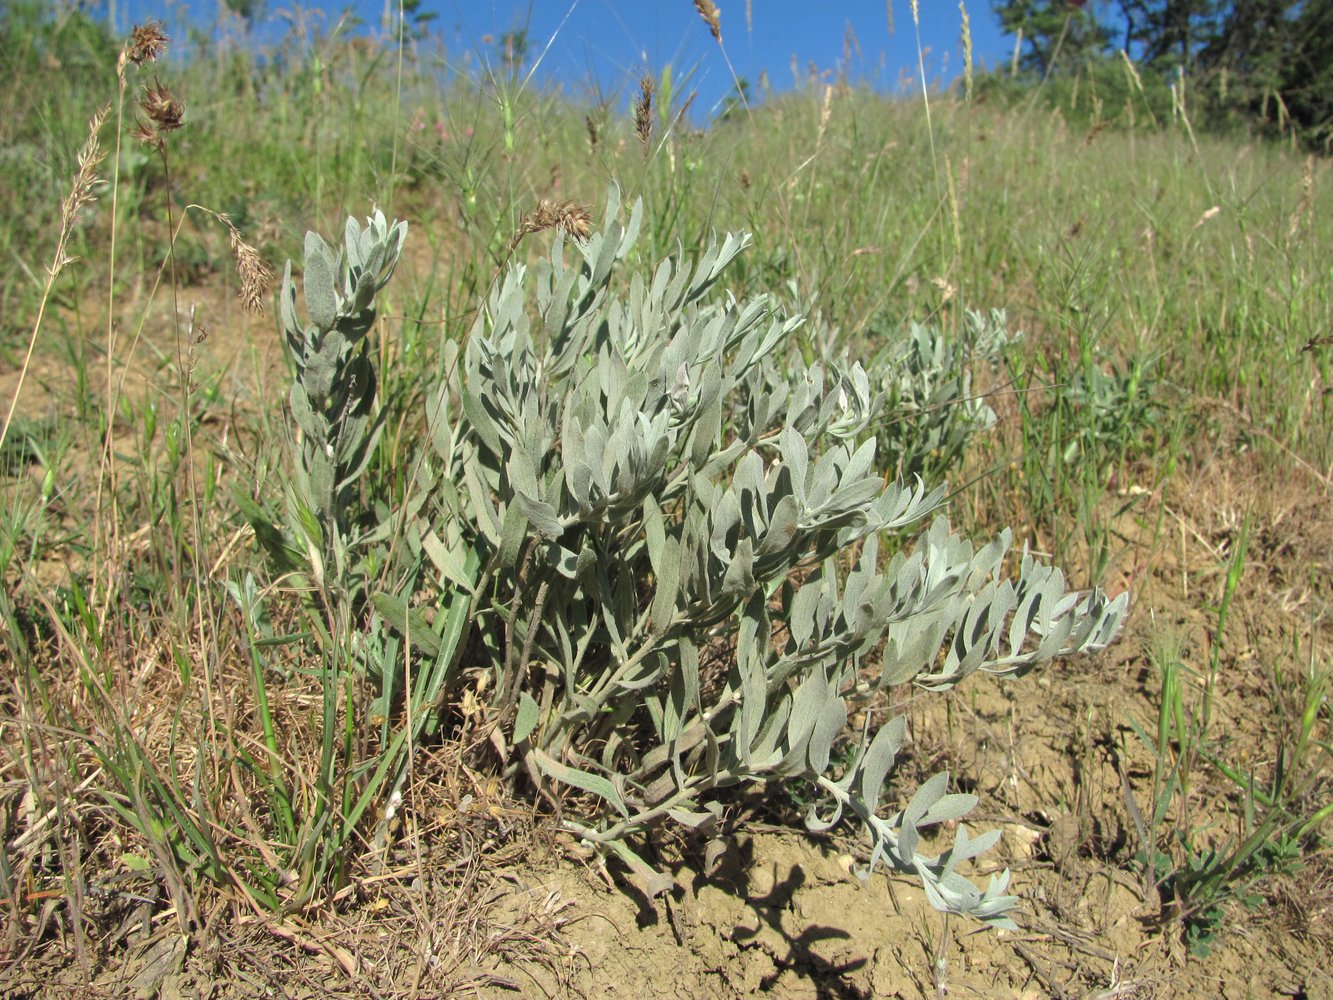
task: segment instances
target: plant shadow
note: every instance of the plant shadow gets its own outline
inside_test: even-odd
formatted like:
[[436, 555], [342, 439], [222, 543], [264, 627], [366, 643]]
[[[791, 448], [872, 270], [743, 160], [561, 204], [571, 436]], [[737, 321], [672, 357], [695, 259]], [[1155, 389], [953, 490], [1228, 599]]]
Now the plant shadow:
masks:
[[850, 977], [867, 966], [869, 959], [863, 956], [840, 962], [826, 956], [823, 946], [831, 942], [851, 940], [851, 934], [841, 928], [813, 922], [793, 933], [792, 920], [797, 895], [813, 883], [801, 862], [773, 863], [773, 883], [765, 892], [755, 884], [756, 861], [753, 842], [746, 836], [733, 841], [711, 872], [704, 872], [702, 853], [666, 866], [676, 878], [676, 889], [664, 900], [653, 900], [629, 877], [617, 880], [638, 907], [637, 924], [641, 929], [667, 922], [681, 947], [689, 945], [686, 906], [698, 906], [700, 893], [707, 888], [720, 889], [744, 905], [744, 914], [739, 920], [699, 921], [698, 932], [715, 933], [744, 950], [757, 949], [768, 955], [774, 968], [759, 980], [760, 991], [790, 987], [790, 982], [779, 985], [779, 980], [793, 974], [800, 979], [822, 1000], [861, 1000], [873, 995], [869, 989], [855, 984]]

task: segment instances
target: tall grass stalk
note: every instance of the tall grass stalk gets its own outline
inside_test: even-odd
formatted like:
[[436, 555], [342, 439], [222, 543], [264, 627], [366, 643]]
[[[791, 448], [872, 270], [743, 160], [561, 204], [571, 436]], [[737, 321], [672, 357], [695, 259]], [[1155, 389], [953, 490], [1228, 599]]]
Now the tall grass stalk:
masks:
[[110, 111], [110, 105], [104, 105], [95, 112], [88, 124], [88, 136], [77, 157], [78, 167], [70, 189], [61, 205], [59, 234], [40, 297], [20, 368], [18, 381], [11, 397], [0, 433], [0, 450], [5, 444], [32, 360], [33, 354], [55, 283], [59, 276], [75, 259], [69, 255], [69, 243], [76, 222], [82, 210], [96, 200], [95, 189], [98, 178], [97, 171], [105, 155], [101, 147], [100, 134]]

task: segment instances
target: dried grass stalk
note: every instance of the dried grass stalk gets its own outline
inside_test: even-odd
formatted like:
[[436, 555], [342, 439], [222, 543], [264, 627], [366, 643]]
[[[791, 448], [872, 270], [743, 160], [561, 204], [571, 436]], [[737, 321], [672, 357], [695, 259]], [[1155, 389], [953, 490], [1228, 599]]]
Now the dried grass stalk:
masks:
[[0, 433], [0, 448], [6, 440], [30, 365], [35, 344], [56, 277], [65, 267], [76, 259], [68, 254], [68, 244], [79, 213], [86, 206], [96, 200], [97, 170], [105, 155], [100, 143], [100, 134], [112, 108], [109, 102], [97, 110], [90, 120], [88, 137], [76, 156], [77, 168], [71, 188], [61, 204], [61, 229], [31, 332], [21, 368]]
[[61, 205], [61, 229], [56, 252], [49, 272], [52, 277], [75, 259], [67, 255], [68, 241], [78, 214], [82, 208], [96, 200], [95, 188], [98, 181], [97, 169], [106, 155], [100, 144], [100, 133], [109, 115], [111, 104], [105, 104], [95, 112], [89, 123], [89, 136], [77, 154], [77, 168], [72, 186]]

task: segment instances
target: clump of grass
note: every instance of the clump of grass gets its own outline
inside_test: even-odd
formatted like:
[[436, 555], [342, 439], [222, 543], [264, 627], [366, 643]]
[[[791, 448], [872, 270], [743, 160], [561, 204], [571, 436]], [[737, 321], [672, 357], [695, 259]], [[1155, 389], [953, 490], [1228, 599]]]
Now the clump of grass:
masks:
[[[1191, 952], [1204, 957], [1224, 939], [1228, 904], [1238, 903], [1253, 910], [1262, 904], [1276, 881], [1302, 871], [1318, 840], [1318, 830], [1333, 814], [1326, 795], [1333, 754], [1325, 734], [1329, 669], [1318, 662], [1312, 645], [1308, 666], [1289, 677], [1275, 664], [1272, 688], [1274, 725], [1264, 755], [1274, 763], [1268, 780], [1255, 766], [1239, 766], [1229, 760], [1228, 739], [1217, 731], [1217, 705], [1226, 628], [1234, 600], [1240, 592], [1250, 533], [1248, 517], [1237, 533], [1226, 565], [1206, 662], [1201, 669], [1188, 667], [1177, 638], [1169, 631], [1159, 638], [1150, 655], [1160, 682], [1155, 733], [1130, 722], [1153, 758], [1152, 783], [1145, 811], [1140, 809], [1126, 784], [1127, 801], [1141, 846], [1134, 859], [1144, 878], [1146, 892], [1161, 894], [1164, 919], [1177, 923]], [[1241, 800], [1235, 833], [1218, 834], [1215, 811], [1200, 808], [1201, 790], [1211, 779], [1218, 779]], [[1195, 685], [1202, 691], [1193, 699], [1187, 693]]]

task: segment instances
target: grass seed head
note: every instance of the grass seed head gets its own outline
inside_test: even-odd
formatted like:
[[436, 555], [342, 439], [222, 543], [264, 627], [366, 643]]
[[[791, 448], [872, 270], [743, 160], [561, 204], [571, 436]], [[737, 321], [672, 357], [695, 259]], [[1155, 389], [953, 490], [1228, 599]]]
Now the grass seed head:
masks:
[[694, 5], [702, 18], [709, 28], [710, 32], [716, 41], [721, 42], [720, 15], [720, 9], [710, 0], [694, 0]]
[[97, 179], [97, 168], [105, 157], [105, 153], [100, 144], [100, 132], [109, 114], [110, 104], [105, 104], [94, 113], [90, 120], [88, 138], [77, 154], [77, 169], [73, 186], [66, 200], [68, 211], [64, 214], [71, 215], [95, 199], [94, 189]]
[[88, 137], [76, 156], [77, 168], [72, 186], [61, 205], [62, 231], [59, 250], [51, 268], [53, 274], [57, 273], [73, 260], [64, 250], [76, 218], [81, 209], [96, 200], [97, 170], [106, 155], [100, 144], [100, 133], [110, 112], [111, 104], [105, 104], [95, 112], [90, 120]]
[[120, 61], [122, 67], [128, 62], [140, 67], [147, 62], [155, 62], [165, 50], [169, 37], [164, 33], [162, 23], [155, 19], [150, 19], [145, 23], [134, 27], [121, 55]]
[[650, 142], [652, 131], [652, 111], [654, 84], [652, 78], [645, 75], [640, 82], [640, 95], [634, 104], [634, 125], [636, 135], [643, 146], [646, 154]]
[[960, 0], [959, 7], [961, 18], [961, 36], [964, 60], [964, 87], [965, 99], [970, 102], [973, 95], [973, 46], [970, 28], [970, 19], [964, 1]]
[[264, 311], [264, 302], [272, 276], [272, 271], [263, 261], [255, 247], [246, 242], [238, 229], [225, 214], [219, 214], [218, 218], [227, 227], [229, 234], [229, 243], [241, 281], [241, 296], [243, 309], [254, 315], [262, 315]]
[[1314, 155], [1310, 154], [1306, 158], [1302, 172], [1301, 183], [1301, 197], [1289, 220], [1289, 239], [1296, 238], [1303, 225], [1308, 228], [1313, 223], [1314, 191], [1314, 176], [1315, 164]]
[[138, 104], [149, 121], [139, 119], [132, 133], [133, 138], [160, 152], [165, 147], [165, 135], [182, 127], [184, 123], [184, 109], [182, 103], [156, 78], [152, 87], [145, 85]]
[[159, 132], [170, 132], [178, 129], [183, 125], [184, 115], [183, 105], [160, 81], [156, 80], [153, 87], [145, 87], [140, 102], [140, 106]]
[[579, 243], [585, 242], [591, 234], [592, 218], [589, 209], [572, 201], [558, 203], [548, 199], [542, 199], [535, 210], [525, 215], [520, 221], [520, 225], [511, 242], [511, 249], [516, 248], [523, 238], [530, 234], [557, 228]]

